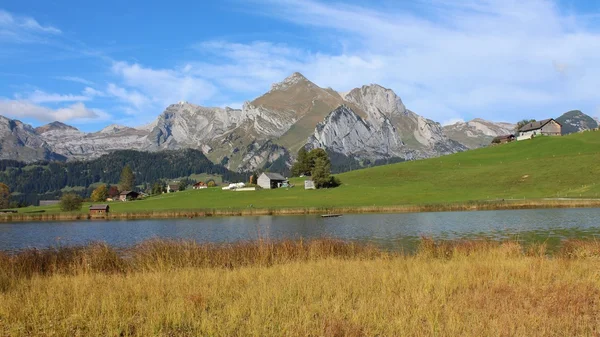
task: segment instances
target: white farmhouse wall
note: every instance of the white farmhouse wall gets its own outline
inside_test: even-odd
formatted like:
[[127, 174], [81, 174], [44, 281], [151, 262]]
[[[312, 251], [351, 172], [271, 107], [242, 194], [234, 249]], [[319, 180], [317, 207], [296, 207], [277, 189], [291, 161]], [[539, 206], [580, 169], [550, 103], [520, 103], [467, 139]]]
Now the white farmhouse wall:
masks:
[[257, 180], [257, 185], [264, 189], [271, 189], [271, 180], [263, 173], [262, 173]]

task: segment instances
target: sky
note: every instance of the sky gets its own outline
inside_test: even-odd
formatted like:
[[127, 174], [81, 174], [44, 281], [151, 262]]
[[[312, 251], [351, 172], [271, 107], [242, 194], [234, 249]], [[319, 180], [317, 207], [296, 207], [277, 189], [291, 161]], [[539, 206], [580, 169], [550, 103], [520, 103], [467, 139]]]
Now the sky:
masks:
[[199, 105], [238, 108], [269, 90], [271, 85], [298, 71], [321, 87], [330, 87], [341, 92], [372, 83], [393, 89], [408, 108], [419, 114], [444, 124], [476, 118], [513, 122], [523, 119], [557, 117], [569, 110], [578, 109], [592, 116], [600, 116], [600, 2], [579, 0], [417, 0], [393, 1], [250, 0], [149, 2], [145, 1], [4, 0], [0, 4], [0, 114], [37, 126], [58, 120], [90, 132], [112, 124], [139, 126], [150, 123], [170, 104], [185, 101]]

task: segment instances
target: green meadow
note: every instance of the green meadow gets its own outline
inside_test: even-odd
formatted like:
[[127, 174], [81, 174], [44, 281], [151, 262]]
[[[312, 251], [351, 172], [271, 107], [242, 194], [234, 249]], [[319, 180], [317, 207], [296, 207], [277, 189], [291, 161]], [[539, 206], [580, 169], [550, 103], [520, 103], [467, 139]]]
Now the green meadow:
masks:
[[[537, 200], [547, 198], [600, 198], [600, 186], [597, 182], [600, 172], [600, 132], [586, 132], [562, 137], [540, 137], [530, 140], [489, 147], [431, 159], [407, 162], [353, 171], [337, 175], [343, 183], [339, 188], [318, 190], [303, 190], [303, 178], [295, 178], [290, 181], [297, 187], [281, 189], [244, 192], [224, 191], [219, 188], [211, 188], [203, 190], [191, 190], [151, 197], [141, 201], [111, 203], [111, 212], [140, 212], [190, 210], [265, 209], [381, 207], [403, 205], [431, 205], [506, 200]], [[19, 212], [43, 211], [48, 212], [59, 212], [59, 207], [43, 207], [20, 208]], [[81, 211], [85, 212], [89, 204], [85, 204]]]

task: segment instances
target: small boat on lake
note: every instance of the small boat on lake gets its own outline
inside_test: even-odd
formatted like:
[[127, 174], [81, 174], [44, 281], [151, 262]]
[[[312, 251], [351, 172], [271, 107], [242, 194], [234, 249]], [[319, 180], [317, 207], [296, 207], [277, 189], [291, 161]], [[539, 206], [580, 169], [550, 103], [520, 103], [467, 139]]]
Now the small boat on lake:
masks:
[[320, 216], [323, 218], [339, 217], [343, 215], [342, 214], [324, 214]]

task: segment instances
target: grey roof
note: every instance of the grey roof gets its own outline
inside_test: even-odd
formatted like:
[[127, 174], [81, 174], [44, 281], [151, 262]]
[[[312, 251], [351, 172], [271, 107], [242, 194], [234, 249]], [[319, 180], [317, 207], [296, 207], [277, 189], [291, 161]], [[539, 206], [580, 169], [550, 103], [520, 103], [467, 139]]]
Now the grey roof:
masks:
[[132, 191], [123, 191], [119, 194], [122, 195], [128, 195], [132, 193], [137, 194], [139, 193]]
[[109, 208], [109, 205], [105, 204], [100, 204], [96, 205], [92, 205], [88, 208], [91, 210], [105, 210]]
[[519, 129], [520, 132], [524, 132], [529, 131], [540, 129], [549, 122], [555, 120], [552, 118], [548, 119], [547, 119], [530, 123], [527, 124], [523, 126]]
[[283, 181], [288, 180], [280, 174], [278, 173], [266, 172], [262, 173], [265, 174], [270, 180], [274, 180], [279, 181], [277, 180]]

